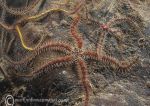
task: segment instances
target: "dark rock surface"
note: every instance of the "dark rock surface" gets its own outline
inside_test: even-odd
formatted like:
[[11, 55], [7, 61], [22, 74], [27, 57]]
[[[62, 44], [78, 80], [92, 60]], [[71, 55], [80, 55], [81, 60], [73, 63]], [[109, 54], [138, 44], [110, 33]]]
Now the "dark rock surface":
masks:
[[[133, 26], [126, 22], [119, 23], [114, 25], [114, 29], [118, 29], [122, 31], [124, 35], [122, 35], [124, 40], [122, 41], [124, 44], [122, 49], [120, 51], [117, 40], [116, 38], [110, 34], [106, 34], [104, 42], [103, 53], [114, 57], [120, 60], [125, 60], [129, 57], [139, 56], [137, 63], [134, 67], [126, 71], [115, 70], [115, 66], [110, 66], [102, 62], [87, 60], [88, 71], [89, 75], [89, 79], [91, 82], [92, 90], [90, 96], [89, 106], [150, 106], [150, 4], [149, 0], [85, 0], [87, 4], [86, 6], [89, 18], [97, 20], [99, 22], [105, 23], [110, 21], [113, 17], [122, 18], [129, 18], [134, 21], [135, 24], [141, 28], [137, 30], [133, 24]], [[35, 58], [30, 63], [26, 63], [21, 66], [14, 66], [10, 64], [7, 60], [3, 61], [5, 53], [11, 59], [16, 61], [24, 58], [30, 54], [30, 52], [24, 49], [21, 44], [19, 38], [12, 32], [7, 31], [0, 27], [0, 96], [0, 106], [5, 106], [4, 100], [6, 95], [9, 94], [13, 95], [16, 99], [28, 98], [39, 99], [51, 99], [56, 100], [50, 103], [17, 103], [16, 106], [83, 106], [84, 89], [79, 78], [75, 64], [68, 66], [51, 69], [46, 69], [51, 71], [47, 73], [41, 74], [33, 80], [28, 82], [24, 82], [25, 78], [21, 77], [17, 78], [13, 72], [19, 70], [19, 74], [20, 73], [26, 74], [31, 72], [39, 66], [60, 56], [64, 56], [64, 54], [57, 51], [48, 51], [41, 54]], [[52, 12], [52, 13], [41, 19], [37, 22], [31, 22], [23, 23], [22, 27], [23, 31], [23, 35], [28, 35], [24, 37], [29, 46], [35, 46], [38, 42], [40, 38], [44, 38], [44, 42], [54, 40], [54, 41], [61, 40], [74, 45], [70, 36], [70, 26], [72, 19], [68, 15], [61, 12]], [[84, 49], [96, 50], [96, 48], [99, 36], [103, 31], [97, 23], [83, 18], [79, 24], [78, 30], [83, 37], [84, 41]], [[67, 9], [75, 7], [69, 4], [64, 6], [59, 5], [59, 6], [52, 2], [60, 0], [44, 0], [44, 4], [37, 6], [32, 14], [37, 13], [44, 11], [49, 8], [54, 8], [59, 7]], [[13, 37], [15, 37], [14, 43], [10, 47], [10, 51], [6, 53], [1, 52], [9, 46], [7, 46]], [[2, 70], [5, 70], [6, 73], [11, 75], [11, 80], [9, 80], [3, 75]], [[2, 32], [6, 33], [4, 37], [6, 44], [1, 43], [3, 40]], [[10, 15], [12, 20], [15, 21], [14, 17], [19, 18], [12, 15]], [[83, 8], [80, 14], [84, 17], [84, 11], [82, 15]], [[56, 101], [58, 100], [67, 100], [62, 102]], [[141, 43], [139, 46], [139, 41], [142, 37]], [[27, 0], [23, 0], [23, 5]], [[71, 0], [73, 3], [77, 1]], [[17, 0], [13, 0], [19, 3], [20, 4]], [[15, 3], [14, 1], [13, 7]]]

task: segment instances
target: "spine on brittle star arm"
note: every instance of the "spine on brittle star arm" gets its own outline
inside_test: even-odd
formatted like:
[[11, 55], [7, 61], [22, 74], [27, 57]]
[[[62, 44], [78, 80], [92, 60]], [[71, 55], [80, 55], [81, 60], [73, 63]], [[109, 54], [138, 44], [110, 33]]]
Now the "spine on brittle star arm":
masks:
[[57, 59], [47, 62], [36, 69], [32, 71], [32, 72], [27, 75], [22, 75], [21, 73], [21, 75], [17, 73], [17, 75], [16, 73], [17, 77], [20, 77], [23, 81], [27, 82], [25, 81], [30, 81], [36, 78], [40, 77], [40, 75], [45, 74], [51, 71], [53, 70], [51, 69], [57, 68], [62, 66], [66, 66], [72, 64], [73, 62], [73, 57], [69, 55], [66, 56], [57, 58]]
[[90, 81], [87, 79], [89, 79], [88, 74], [87, 67], [85, 63], [82, 59], [79, 59], [77, 64], [78, 68], [77, 66], [78, 70], [77, 68], [79, 76], [84, 88], [85, 95], [84, 106], [88, 106], [89, 104], [89, 98], [91, 90]]
[[82, 39], [83, 40], [81, 36], [79, 36], [79, 34], [77, 30], [77, 26], [80, 20], [80, 16], [78, 14], [77, 18], [76, 16], [72, 23], [70, 28], [71, 34], [73, 38], [74, 39], [76, 44], [78, 47], [78, 48], [82, 48], [83, 43]]

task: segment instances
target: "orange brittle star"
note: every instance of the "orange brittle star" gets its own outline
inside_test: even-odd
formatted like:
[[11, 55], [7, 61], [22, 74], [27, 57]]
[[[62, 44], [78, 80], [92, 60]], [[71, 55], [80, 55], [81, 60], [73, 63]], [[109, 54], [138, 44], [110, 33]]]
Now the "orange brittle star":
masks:
[[[61, 43], [53, 42], [56, 44], [50, 43], [48, 43], [40, 48], [35, 50], [40, 50], [47, 47], [52, 48], [52, 46], [50, 46], [48, 45], [53, 45], [53, 47], [57, 48], [57, 50], [63, 51], [62, 50], [62, 48], [64, 48], [63, 52], [67, 52], [65, 56], [56, 58], [53, 60], [47, 62], [31, 72], [27, 75], [23, 74], [24, 73], [18, 74], [15, 75], [22, 78], [20, 79], [25, 79], [25, 81], [32, 80], [32, 79], [37, 77], [42, 74], [44, 74], [48, 72], [50, 72], [51, 69], [56, 68], [63, 66], [67, 66], [73, 63], [75, 63], [77, 67], [77, 70], [79, 78], [82, 83], [84, 90], [85, 94], [84, 101], [84, 106], [88, 106], [89, 105], [90, 93], [92, 89], [91, 88], [91, 84], [88, 76], [88, 72], [87, 65], [85, 59], [89, 59], [99, 61], [101, 61], [108, 64], [109, 65], [117, 67], [119, 69], [126, 69], [126, 67], [130, 67], [131, 68], [136, 63], [136, 59], [132, 62], [128, 64], [127, 63], [126, 61], [120, 61], [112, 57], [101, 54], [98, 55], [96, 52], [88, 50], [84, 50], [83, 45], [83, 40], [82, 36], [78, 33], [77, 28], [77, 26], [80, 20], [80, 16], [79, 15], [75, 16], [73, 21], [70, 27], [71, 36], [74, 41], [75, 45], [73, 46], [69, 44], [65, 43]], [[42, 51], [44, 52], [48, 49], [44, 50]]]
[[[32, 51], [33, 50], [37, 52], [36, 56], [37, 55], [39, 55], [38, 52], [40, 51], [44, 52], [49, 48], [53, 49], [51, 48], [57, 49], [66, 53], [66, 56], [56, 58], [53, 60], [49, 61], [42, 65], [41, 65], [36, 69], [35, 69], [30, 73], [26, 75], [22, 74], [24, 73], [18, 74], [19, 73], [15, 74], [23, 79], [24, 78], [28, 80], [30, 80], [37, 77], [42, 73], [44, 74], [54, 68], [57, 68], [61, 66], [67, 66], [70, 64], [75, 63], [77, 67], [77, 70], [80, 81], [81, 80], [84, 90], [85, 94], [84, 101], [84, 106], [88, 106], [89, 104], [91, 88], [90, 81], [88, 75], [88, 70], [87, 65], [85, 59], [91, 59], [99, 61], [101, 61], [108, 64], [109, 65], [114, 66], [119, 69], [125, 69], [130, 68], [136, 63], [137, 59], [137, 58], [132, 61], [133, 62], [120, 61], [112, 57], [103, 54], [100, 52], [99, 54], [99, 51], [103, 51], [98, 49], [100, 48], [101, 49], [103, 45], [104, 44], [100, 44], [98, 47], [98, 48], [97, 52], [92, 51], [88, 50], [84, 50], [83, 45], [83, 40], [82, 36], [78, 33], [77, 28], [78, 24], [80, 21], [81, 16], [77, 14], [77, 16], [73, 17], [73, 21], [70, 27], [71, 36], [74, 41], [75, 44], [74, 47], [72, 45], [65, 43], [60, 43], [54, 42], [48, 43], [43, 46], [38, 46], [34, 48], [27, 47], [23, 40], [19, 25], [17, 24], [15, 27], [15, 28], [18, 33], [21, 40], [22, 44], [24, 48]], [[62, 11], [66, 12], [66, 11], [59, 9], [52, 9], [37, 15], [36, 16], [28, 17], [25, 19], [26, 21], [33, 20], [33, 21], [46, 14], [52, 11]], [[106, 30], [110, 29], [105, 25], [100, 26], [105, 30]], [[75, 12], [72, 13], [76, 13], [76, 10]], [[104, 36], [103, 34], [102, 36]]]

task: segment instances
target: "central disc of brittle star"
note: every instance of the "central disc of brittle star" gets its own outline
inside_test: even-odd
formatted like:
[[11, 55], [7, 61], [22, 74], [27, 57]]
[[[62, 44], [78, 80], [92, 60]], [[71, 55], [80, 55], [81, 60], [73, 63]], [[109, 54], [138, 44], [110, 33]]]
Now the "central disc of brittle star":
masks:
[[82, 56], [80, 55], [84, 52], [82, 50], [78, 48], [74, 48], [72, 51], [72, 55], [73, 55], [75, 59]]

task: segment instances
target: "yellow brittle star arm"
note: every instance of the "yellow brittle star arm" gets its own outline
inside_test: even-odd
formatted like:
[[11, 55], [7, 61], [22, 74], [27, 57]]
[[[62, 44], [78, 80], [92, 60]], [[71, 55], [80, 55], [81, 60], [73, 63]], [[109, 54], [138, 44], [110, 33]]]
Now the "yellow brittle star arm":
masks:
[[[24, 20], [30, 21], [38, 19], [44, 15], [54, 11], [60, 11], [70, 14], [74, 14], [74, 12], [75, 12], [81, 7], [79, 6], [76, 11], [70, 12], [66, 10], [58, 8], [52, 9], [48, 9], [50, 10], [45, 11], [42, 13], [34, 16], [28, 17]], [[23, 39], [23, 36], [19, 27], [19, 25], [16, 25], [15, 28], [18, 34], [21, 41], [22, 46], [26, 49], [30, 51], [31, 51], [38, 47], [42, 41], [41, 39], [40, 43], [34, 48], [28, 47], [25, 43]]]
[[[44, 15], [50, 13], [48, 12], [57, 11], [62, 11], [66, 13], [70, 13], [67, 11], [63, 9], [57, 8], [55, 9], [50, 9], [40, 14], [33, 16], [27, 18], [26, 20], [31, 21], [29, 20], [34, 20], [35, 18], [35, 20], [43, 16]], [[34, 48], [28, 47], [24, 41], [22, 33], [19, 27], [19, 25], [15, 25], [17, 26], [15, 28], [21, 41], [22, 46], [26, 49], [30, 51], [33, 51], [40, 43]]]
[[23, 22], [24, 21], [29, 21], [27, 22], [32, 21], [36, 21], [41, 19], [47, 15], [48, 13], [53, 12], [62, 12], [66, 13], [71, 16], [72, 15], [73, 15], [79, 11], [82, 7], [83, 3], [81, 2], [76, 8], [76, 9], [72, 11], [68, 11], [64, 9], [58, 8], [49, 9], [42, 12], [36, 15], [27, 17], [23, 17], [22, 19], [18, 20], [17, 24], [19, 24]]
[[76, 13], [78, 11], [79, 11], [82, 5], [82, 2], [75, 10], [70, 12], [64, 9], [59, 8], [49, 9], [37, 15], [29, 17], [26, 18], [27, 21], [32, 21], [38, 19], [43, 16], [48, 14], [48, 13], [56, 11], [57, 13], [57, 11], [61, 11], [70, 15], [72, 15]]
[[53, 9], [49, 9], [45, 11], [40, 14], [26, 18], [28, 19], [25, 19], [30, 21], [31, 20], [38, 19], [38, 18], [43, 16], [44, 15], [54, 11], [61, 11], [66, 13], [70, 13], [68, 11], [63, 9], [57, 8]]
[[17, 32], [18, 32], [19, 37], [21, 41], [22, 46], [26, 49], [30, 51], [34, 50], [34, 49], [27, 46], [26, 45], [23, 39], [23, 36], [20, 29], [18, 25], [15, 26], [17, 27], [15, 27]]

